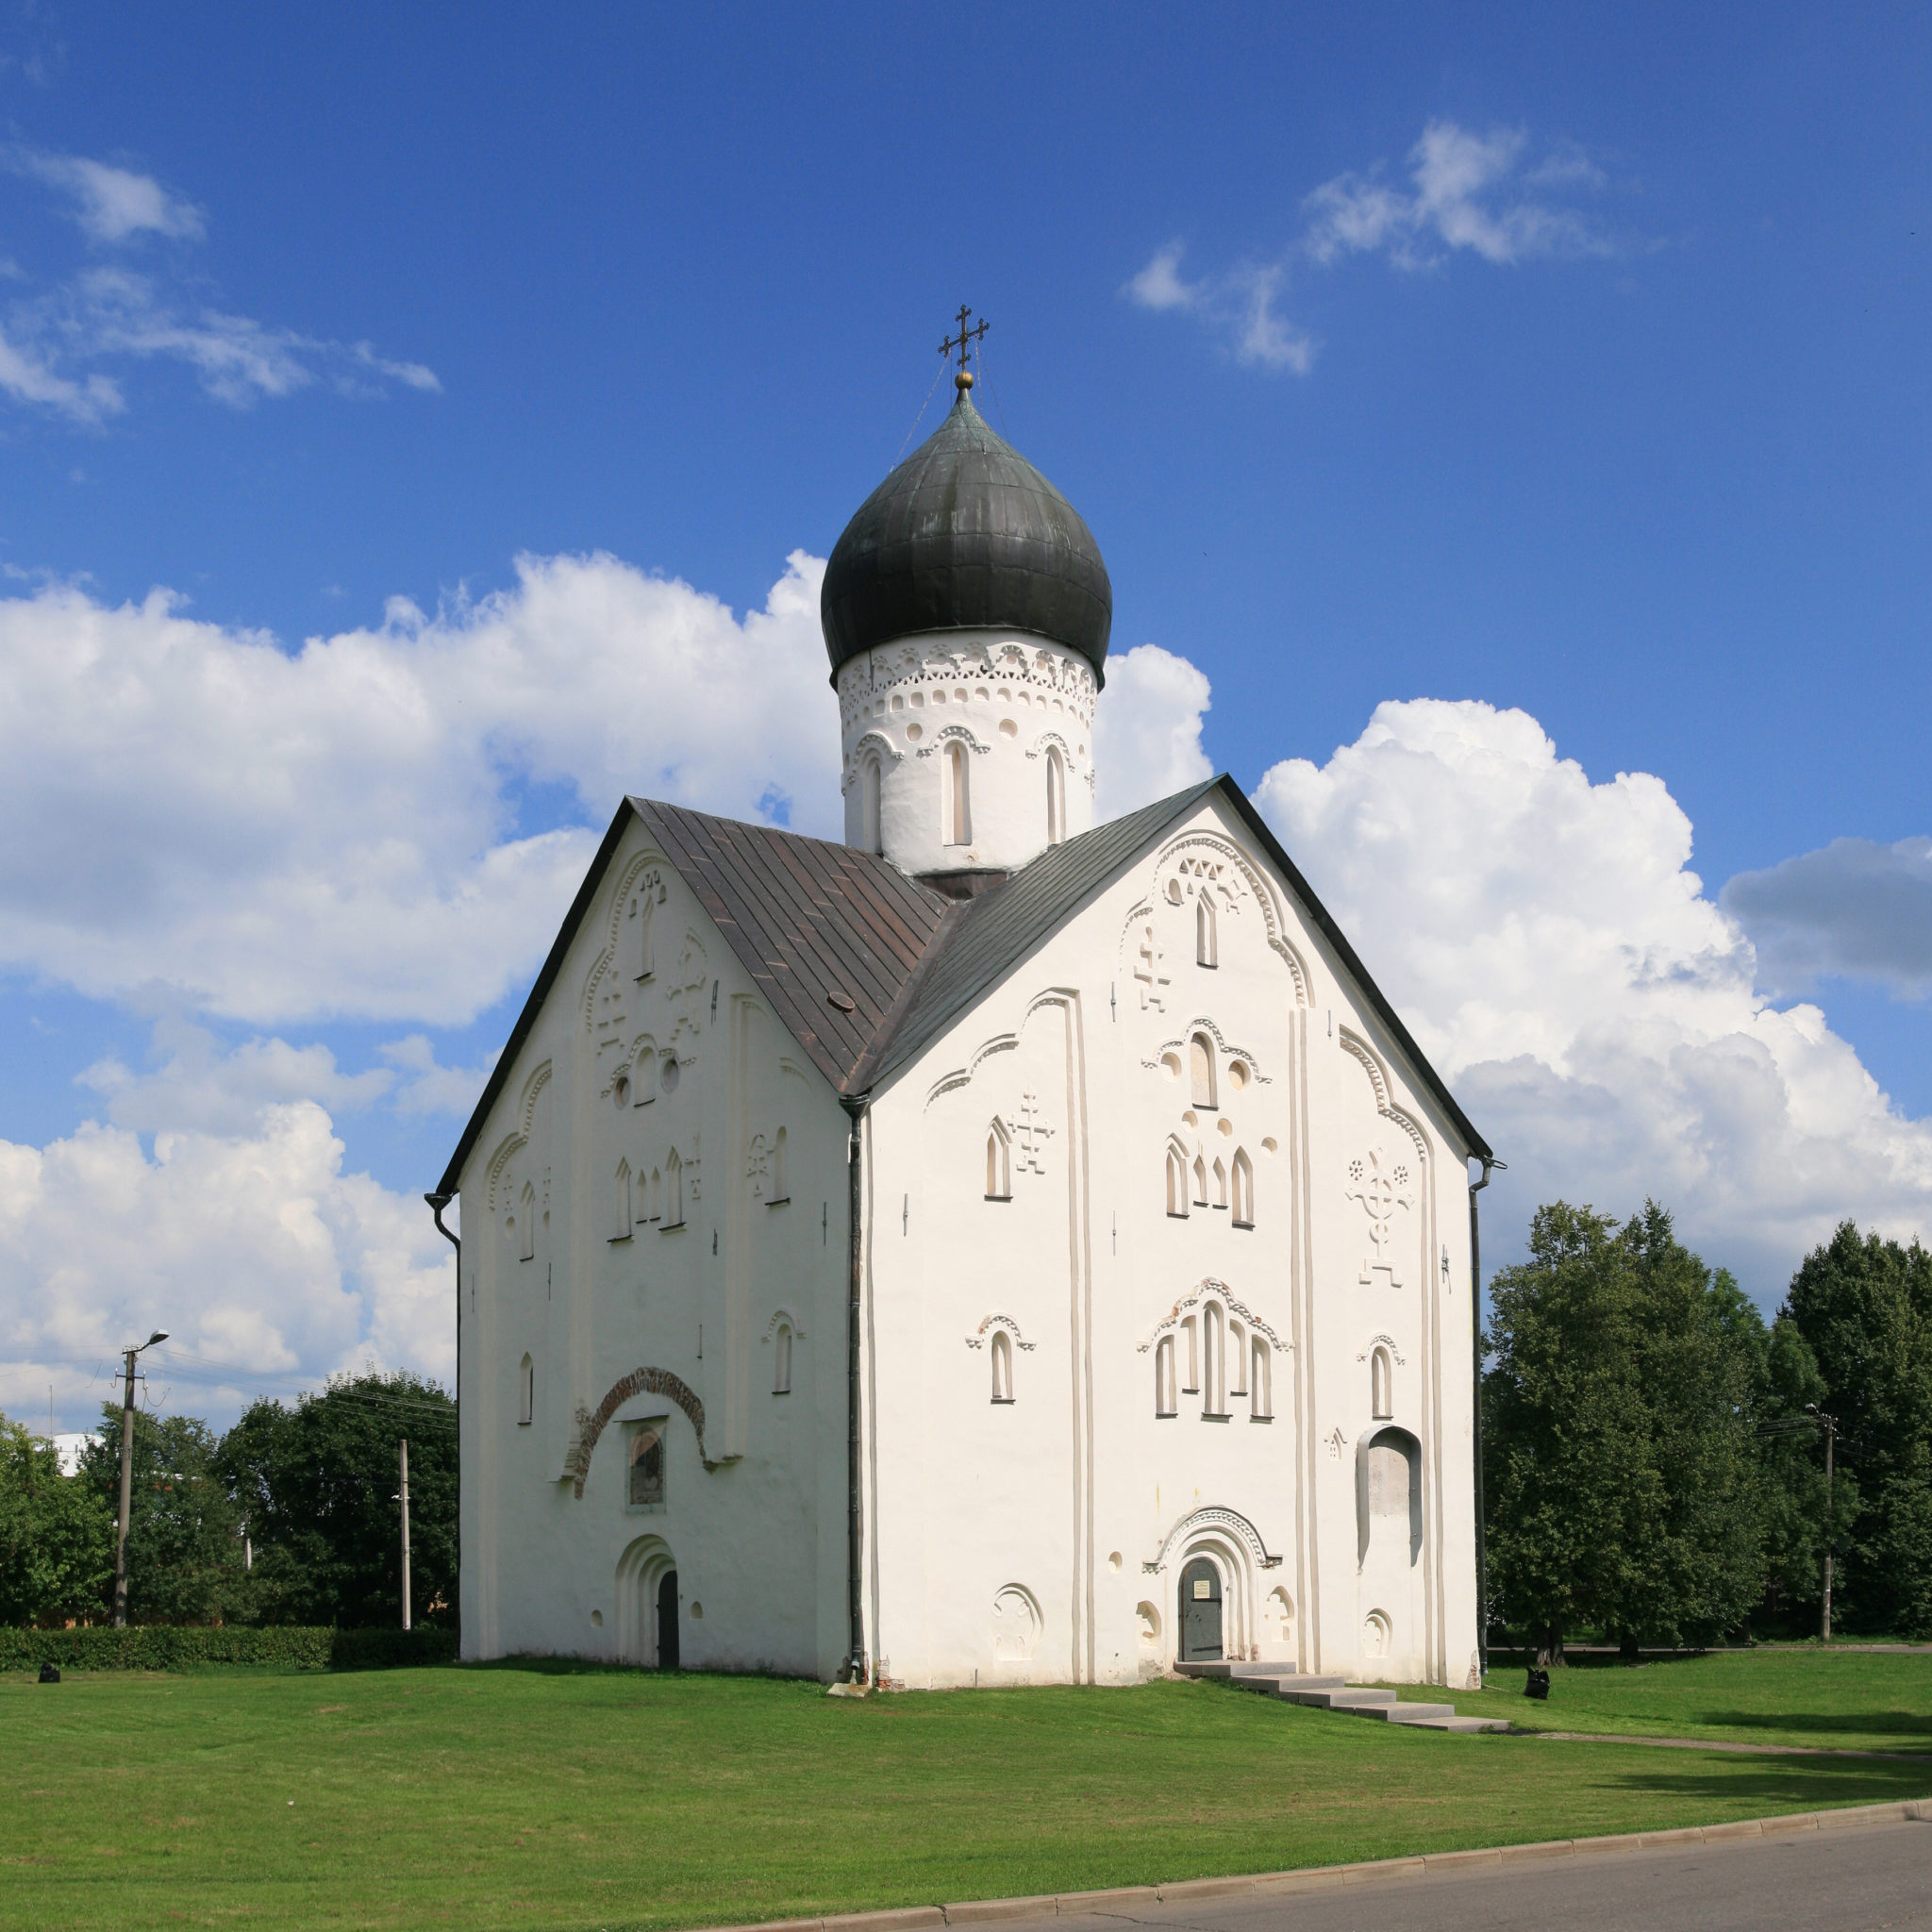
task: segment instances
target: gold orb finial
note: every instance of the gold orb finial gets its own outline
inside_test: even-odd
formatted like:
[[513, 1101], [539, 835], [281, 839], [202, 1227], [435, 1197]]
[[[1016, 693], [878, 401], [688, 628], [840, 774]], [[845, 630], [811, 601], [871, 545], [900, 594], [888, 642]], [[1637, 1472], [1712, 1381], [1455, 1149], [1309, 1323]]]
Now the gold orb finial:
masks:
[[955, 375], [956, 387], [962, 395], [974, 387], [974, 377], [971, 370], [961, 370]]

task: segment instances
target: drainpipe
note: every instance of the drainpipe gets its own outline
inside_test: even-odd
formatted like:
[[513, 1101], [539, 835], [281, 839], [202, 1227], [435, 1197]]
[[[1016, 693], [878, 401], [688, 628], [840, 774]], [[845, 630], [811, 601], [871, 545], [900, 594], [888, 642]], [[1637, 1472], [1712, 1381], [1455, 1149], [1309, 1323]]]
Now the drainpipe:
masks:
[[1482, 1177], [1469, 1187], [1472, 1245], [1473, 1411], [1476, 1594], [1479, 1679], [1488, 1674], [1487, 1623], [1486, 1531], [1482, 1423], [1483, 1357], [1481, 1324], [1482, 1274], [1480, 1265], [1479, 1217], [1476, 1195], [1490, 1184], [1492, 1170], [1506, 1170], [1507, 1164], [1489, 1155], [1476, 1157], [1482, 1161]]
[[430, 1207], [437, 1230], [455, 1247], [457, 1266], [457, 1403], [458, 1410], [457, 1550], [458, 1599], [458, 1630], [460, 1641], [460, 1613], [462, 1466], [460, 1440], [461, 1355], [462, 1350], [461, 1245], [459, 1236], [450, 1230], [442, 1221], [442, 1211], [454, 1197], [446, 1193], [425, 1193], [424, 1200]]
[[862, 1221], [862, 1124], [870, 1108], [868, 1093], [840, 1098], [852, 1124], [848, 1151], [849, 1258], [847, 1343], [848, 1441], [848, 1656], [841, 1669], [843, 1682], [864, 1685], [866, 1678], [862, 1583], [861, 1370]]

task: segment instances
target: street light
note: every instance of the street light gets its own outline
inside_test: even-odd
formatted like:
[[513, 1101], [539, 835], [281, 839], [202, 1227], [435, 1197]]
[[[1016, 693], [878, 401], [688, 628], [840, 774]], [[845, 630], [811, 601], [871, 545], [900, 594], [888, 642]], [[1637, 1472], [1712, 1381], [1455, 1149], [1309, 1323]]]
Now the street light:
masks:
[[126, 1585], [125, 1546], [129, 1524], [131, 1498], [131, 1451], [133, 1428], [135, 1364], [138, 1354], [169, 1339], [167, 1331], [155, 1330], [146, 1342], [125, 1349], [125, 1392], [121, 1438], [120, 1503], [117, 1533], [113, 1622], [116, 1628], [125, 1626]]

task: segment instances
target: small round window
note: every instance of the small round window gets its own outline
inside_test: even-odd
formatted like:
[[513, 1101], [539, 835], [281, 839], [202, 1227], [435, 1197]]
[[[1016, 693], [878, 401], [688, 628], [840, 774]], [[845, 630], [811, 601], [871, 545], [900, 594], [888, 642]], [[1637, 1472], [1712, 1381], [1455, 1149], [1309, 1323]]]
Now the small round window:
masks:
[[627, 1108], [630, 1098], [630, 1083], [627, 1075], [620, 1072], [615, 1080], [613, 1086], [614, 1104], [620, 1109]]
[[680, 1064], [675, 1056], [666, 1054], [662, 1061], [660, 1074], [660, 1087], [667, 1095], [676, 1091], [680, 1077]]

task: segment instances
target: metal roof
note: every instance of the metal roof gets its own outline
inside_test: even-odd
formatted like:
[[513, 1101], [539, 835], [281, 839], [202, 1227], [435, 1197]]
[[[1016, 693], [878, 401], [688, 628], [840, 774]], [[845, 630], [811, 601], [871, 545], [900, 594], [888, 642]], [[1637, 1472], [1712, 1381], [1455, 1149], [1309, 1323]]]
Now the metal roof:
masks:
[[880, 857], [771, 827], [750, 824], [632, 797], [621, 804], [447, 1167], [438, 1191], [454, 1194], [464, 1164], [516, 1061], [628, 823], [635, 817], [684, 879], [794, 1039], [838, 1092], [856, 1096], [887, 1080], [1032, 953], [1175, 821], [1216, 793], [1239, 815], [1388, 1030], [1403, 1056], [1479, 1158], [1491, 1153], [1363, 967], [1352, 947], [1238, 785], [1224, 774], [1048, 850], [1004, 884], [967, 902], [953, 902], [908, 878]]
[[834, 675], [844, 662], [874, 645], [910, 635], [965, 628], [1020, 631], [1058, 641], [1087, 658], [1102, 685], [1112, 615], [1111, 584], [1096, 541], [1076, 510], [1034, 466], [990, 429], [963, 391], [940, 428], [880, 483], [852, 518], [831, 552], [822, 588], [822, 625]]

